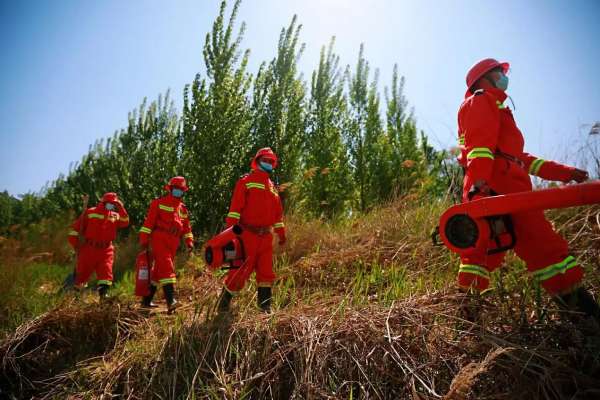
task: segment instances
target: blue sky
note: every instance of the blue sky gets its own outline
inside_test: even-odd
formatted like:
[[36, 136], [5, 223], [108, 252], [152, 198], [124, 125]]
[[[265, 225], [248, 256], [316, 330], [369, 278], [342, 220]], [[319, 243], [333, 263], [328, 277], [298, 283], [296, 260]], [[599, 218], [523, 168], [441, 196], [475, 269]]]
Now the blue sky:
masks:
[[[280, 30], [297, 14], [303, 27], [301, 38], [308, 45], [299, 66], [307, 78], [317, 64], [320, 47], [336, 36], [336, 49], [344, 64], [355, 64], [361, 41], [371, 66], [380, 70], [380, 86], [389, 85], [394, 62], [407, 80], [405, 91], [420, 126], [438, 148], [453, 146], [456, 134], [456, 112], [465, 91], [464, 78], [467, 69], [480, 58], [494, 57], [511, 62], [509, 93], [516, 104], [515, 118], [526, 138], [526, 150], [541, 157], [567, 159], [583, 144], [584, 129], [580, 125], [600, 120], [600, 44], [600, 1], [508, 1], [284, 0], [244, 0], [238, 20], [248, 23], [243, 46], [251, 49], [250, 71], [256, 71], [260, 62], [273, 58]], [[176, 0], [84, 1], [74, 0], [32, 1], [2, 0], [0, 10], [0, 189], [15, 194], [39, 190], [44, 183], [67, 171], [70, 163], [81, 158], [90, 144], [126, 125], [128, 112], [139, 105], [145, 96], [152, 100], [169, 88], [177, 106], [181, 105], [183, 85], [192, 81], [196, 72], [203, 72], [202, 45], [219, 7], [219, 0]]]

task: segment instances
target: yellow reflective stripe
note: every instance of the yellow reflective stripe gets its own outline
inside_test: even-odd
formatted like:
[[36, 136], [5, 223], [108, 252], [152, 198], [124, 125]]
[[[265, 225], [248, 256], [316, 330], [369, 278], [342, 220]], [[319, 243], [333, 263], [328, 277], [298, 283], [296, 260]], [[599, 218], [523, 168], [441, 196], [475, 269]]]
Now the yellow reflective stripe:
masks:
[[236, 212], [229, 212], [227, 215], [227, 217], [236, 219], [240, 219], [240, 214]]
[[103, 214], [91, 213], [89, 215], [88, 213], [88, 218], [91, 219], [103, 219], [106, 217]]
[[180, 209], [179, 213], [180, 217], [185, 219], [188, 218], [188, 214], [183, 212]]
[[550, 265], [542, 269], [538, 270], [532, 272], [533, 277], [537, 280], [541, 282], [549, 279], [559, 274], [564, 274], [568, 270], [578, 265], [577, 260], [573, 256], [569, 256], [562, 261], [558, 263]]
[[473, 148], [467, 155], [467, 159], [482, 158], [489, 158], [493, 160], [494, 159], [494, 155], [492, 151], [488, 148], [482, 147], [476, 147], [478, 148]]
[[97, 285], [106, 285], [110, 286], [112, 285], [112, 281], [106, 280], [98, 280], [97, 283]]
[[246, 183], [246, 187], [249, 188], [255, 188], [264, 190], [265, 189], [265, 185], [260, 183], [252, 182], [248, 182], [250, 183]]
[[468, 273], [482, 277], [486, 279], [490, 279], [490, 274], [488, 270], [483, 267], [477, 265], [467, 264], [460, 264], [459, 269], [459, 273]]
[[176, 278], [166, 278], [164, 279], [160, 279], [159, 282], [162, 285], [173, 283], [176, 283]]
[[278, 192], [275, 188], [271, 188], [270, 190], [275, 196], [279, 196]]
[[272, 287], [272, 283], [268, 282], [258, 282], [257, 285], [257, 287]]
[[529, 174], [533, 175], [537, 175], [541, 167], [545, 161], [546, 160], [538, 158], [531, 163], [529, 170]]
[[460, 145], [464, 145], [465, 143], [465, 137], [464, 135], [460, 135], [458, 139], [459, 146]]
[[187, 238], [185, 239], [189, 238], [193, 239], [193, 235], [192, 233], [188, 233], [184, 235], [183, 238]]
[[142, 233], [151, 234], [152, 230], [146, 227], [142, 227], [139, 232]]
[[159, 204], [159, 209], [170, 212], [174, 212], [174, 208], [172, 207], [170, 207], [165, 205]]
[[225, 290], [228, 292], [233, 296], [237, 296], [239, 293], [239, 291], [233, 291], [229, 289], [226, 287], [225, 286]]
[[498, 100], [496, 100], [496, 104], [498, 108], [499, 109], [503, 109], [507, 107], [503, 104], [503, 103]]
[[284, 223], [283, 222], [279, 222], [277, 223], [276, 223], [273, 225], [275, 229], [276, 228], [282, 228], [284, 227]]
[[79, 236], [79, 233], [78, 232], [74, 230], [70, 230], [68, 234], [70, 236]]

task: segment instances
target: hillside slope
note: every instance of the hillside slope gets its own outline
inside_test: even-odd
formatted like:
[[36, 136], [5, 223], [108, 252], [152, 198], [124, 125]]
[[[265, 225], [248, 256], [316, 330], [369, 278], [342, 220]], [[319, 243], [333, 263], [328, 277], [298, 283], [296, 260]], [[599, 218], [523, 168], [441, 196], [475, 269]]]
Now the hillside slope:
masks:
[[[255, 288], [251, 285], [235, 303], [231, 315], [217, 315], [213, 310], [221, 287], [219, 278], [204, 269], [199, 256], [181, 262], [179, 294], [185, 305], [176, 315], [140, 313], [133, 297], [120, 291], [110, 303], [98, 307], [94, 295], [61, 296], [56, 307], [21, 325], [0, 343], [1, 370], [0, 396], [22, 398], [107, 398], [111, 396], [134, 399], [165, 398], [268, 398], [495, 399], [588, 399], [600, 397], [600, 338], [598, 327], [586, 319], [575, 325], [560, 318], [552, 303], [531, 283], [518, 260], [509, 257], [507, 265], [494, 279], [494, 290], [480, 301], [455, 292], [453, 285], [457, 259], [444, 249], [432, 246], [427, 238], [445, 204], [407, 197], [354, 220], [335, 224], [319, 222], [297, 223], [290, 217], [291, 242], [277, 257], [279, 279], [275, 289], [275, 312], [267, 316], [256, 311]], [[565, 233], [589, 272], [587, 283], [599, 290], [600, 208], [570, 210], [551, 215], [559, 230]], [[468, 304], [482, 310], [476, 323], [465, 321], [459, 309]]]

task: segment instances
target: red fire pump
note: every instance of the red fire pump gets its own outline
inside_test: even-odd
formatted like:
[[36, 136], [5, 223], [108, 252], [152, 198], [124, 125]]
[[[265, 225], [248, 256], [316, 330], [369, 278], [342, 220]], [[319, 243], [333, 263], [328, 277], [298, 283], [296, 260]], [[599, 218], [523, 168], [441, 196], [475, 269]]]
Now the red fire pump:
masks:
[[[532, 191], [486, 197], [469, 202], [452, 206], [442, 214], [439, 225], [432, 234], [433, 244], [440, 244], [437, 239], [439, 235], [443, 244], [452, 251], [461, 255], [467, 255], [485, 250], [489, 254], [497, 253], [513, 248], [517, 239], [513, 230], [510, 215], [529, 211], [555, 209], [587, 205], [600, 204], [600, 181], [585, 183]], [[492, 249], [486, 248], [491, 239], [499, 243], [498, 237], [507, 233], [510, 237], [510, 242]]]

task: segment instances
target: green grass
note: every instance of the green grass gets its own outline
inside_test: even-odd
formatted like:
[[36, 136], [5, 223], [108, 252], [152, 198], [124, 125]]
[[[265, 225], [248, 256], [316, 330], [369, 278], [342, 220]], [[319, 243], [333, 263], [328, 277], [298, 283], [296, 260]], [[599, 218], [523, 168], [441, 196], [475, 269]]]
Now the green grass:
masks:
[[[72, 266], [38, 263], [22, 265], [0, 265], [0, 273], [3, 278], [0, 284], [0, 307], [3, 311], [0, 315], [0, 336], [12, 331], [22, 323], [51, 309], [60, 303], [65, 297], [73, 294], [61, 291], [64, 280], [72, 271]], [[110, 292], [111, 296], [131, 296], [135, 291], [134, 272], [130, 270], [115, 274], [115, 281]], [[91, 289], [83, 295], [96, 295], [92, 291], [95, 287], [95, 280], [90, 280], [88, 287]]]
[[[491, 289], [479, 304], [486, 310], [481, 329], [489, 329], [482, 338], [476, 338], [468, 325], [460, 321], [455, 284], [459, 258], [445, 249], [431, 246], [429, 234], [445, 204], [400, 201], [349, 221], [290, 221], [290, 239], [284, 252], [276, 252], [275, 268], [278, 278], [273, 289], [273, 315], [266, 317], [257, 311], [254, 276], [233, 303], [233, 315], [230, 320], [217, 318], [211, 313], [222, 286], [223, 270], [210, 275], [200, 261], [178, 256], [178, 288], [183, 303], [195, 302], [175, 315], [157, 314], [132, 328], [135, 333], [114, 352], [105, 354], [102, 361], [90, 362], [84, 376], [73, 370], [81, 394], [98, 387], [97, 382], [113, 382], [113, 375], [139, 389], [152, 379], [152, 392], [165, 398], [186, 393], [191, 398], [255, 398], [267, 388], [258, 386], [263, 377], [253, 378], [257, 372], [280, 370], [275, 388], [285, 394], [290, 382], [311, 384], [297, 389], [298, 393], [309, 394], [313, 383], [319, 381], [319, 388], [346, 398], [362, 398], [370, 379], [384, 379], [372, 366], [388, 366], [394, 340], [401, 340], [411, 358], [420, 353], [424, 366], [437, 350], [440, 357], [432, 374], [447, 386], [451, 377], [470, 360], [481, 362], [492, 348], [489, 341], [500, 335], [499, 346], [515, 343], [525, 349], [543, 346], [553, 356], [535, 362], [549, 362], [560, 350], [568, 362], [568, 352], [558, 340], [570, 331], [570, 326], [557, 320], [552, 301], [530, 277], [523, 262], [512, 255], [507, 256], [505, 265], [492, 274]], [[1, 328], [7, 330], [57, 304], [62, 299], [39, 288], [58, 287], [71, 268], [34, 264], [20, 268], [12, 267], [0, 272], [6, 277], [0, 297], [0, 307], [11, 310]], [[134, 292], [133, 262], [137, 249], [135, 242], [131, 239], [118, 248], [113, 293], [121, 304], [130, 303]], [[596, 293], [599, 285], [598, 260], [591, 251], [582, 261], [587, 268], [586, 284]], [[585, 225], [589, 231], [574, 243], [575, 254], [591, 249], [598, 237], [594, 226]], [[567, 237], [573, 237], [581, 228], [562, 221], [556, 227], [568, 230]], [[597, 348], [596, 343], [581, 343], [591, 355]], [[323, 378], [311, 375], [314, 365], [320, 366]], [[527, 360], [515, 370], [526, 370], [530, 364]], [[366, 355], [377, 357], [363, 365]], [[410, 348], [417, 341], [425, 347]], [[320, 364], [314, 364], [316, 355], [321, 358]], [[11, 304], [9, 294], [18, 299]], [[369, 345], [381, 349], [376, 354]], [[369, 344], [359, 353], [365, 340]], [[110, 386], [117, 393], [121, 387]], [[391, 329], [390, 337], [385, 336], [387, 329]]]
[[0, 307], [3, 311], [0, 315], [0, 332], [5, 333], [10, 331], [25, 321], [50, 309], [60, 302], [63, 296], [58, 293], [66, 276], [70, 273], [72, 267], [34, 263], [34, 264], [15, 266], [0, 266], [0, 272], [3, 278], [0, 288]]

